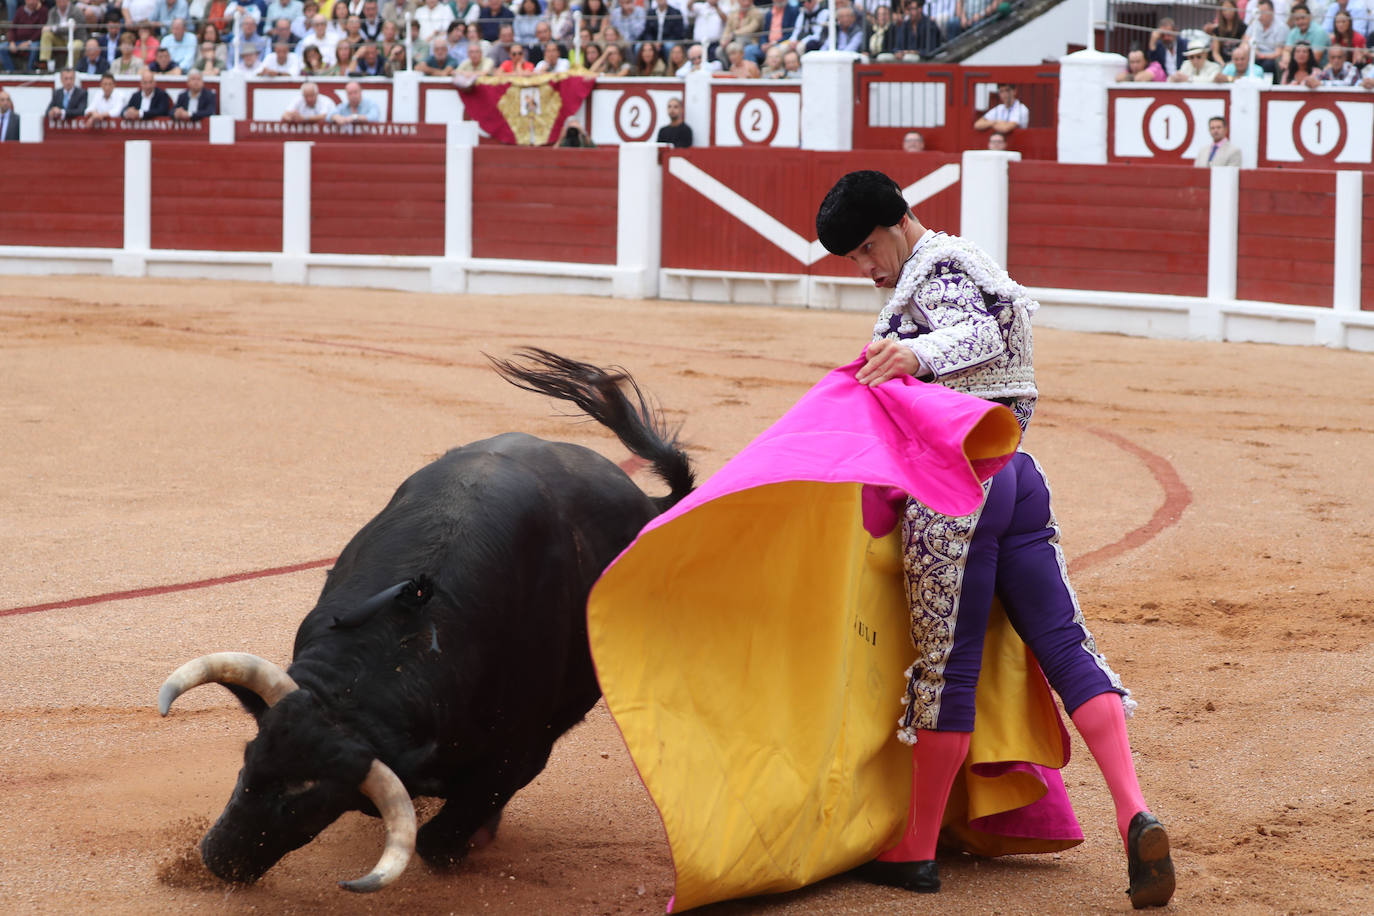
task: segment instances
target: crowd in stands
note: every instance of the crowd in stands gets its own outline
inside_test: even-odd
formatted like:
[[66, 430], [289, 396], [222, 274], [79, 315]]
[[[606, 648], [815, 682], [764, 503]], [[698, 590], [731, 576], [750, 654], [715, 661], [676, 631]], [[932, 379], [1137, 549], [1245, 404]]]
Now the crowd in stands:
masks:
[[69, 67], [84, 76], [140, 77], [144, 73], [216, 77], [232, 70], [253, 78], [388, 77], [409, 67], [427, 75], [584, 71], [596, 74], [681, 77], [703, 68], [722, 76], [799, 79], [803, 54], [828, 45], [832, 5], [839, 48], [882, 60], [920, 60], [960, 33], [1008, 13], [1010, 0], [455, 0], [0, 0], [0, 68], [9, 72], [50, 72]]
[[1126, 69], [1116, 76], [1119, 82], [1152, 82], [1227, 83], [1245, 76], [1294, 87], [1358, 87], [1374, 90], [1374, 56], [1370, 52], [1369, 34], [1374, 25], [1367, 0], [1331, 0], [1320, 5], [1288, 0], [1221, 0], [1214, 19], [1191, 37], [1180, 31], [1172, 17], [1162, 17], [1145, 44], [1130, 48]]

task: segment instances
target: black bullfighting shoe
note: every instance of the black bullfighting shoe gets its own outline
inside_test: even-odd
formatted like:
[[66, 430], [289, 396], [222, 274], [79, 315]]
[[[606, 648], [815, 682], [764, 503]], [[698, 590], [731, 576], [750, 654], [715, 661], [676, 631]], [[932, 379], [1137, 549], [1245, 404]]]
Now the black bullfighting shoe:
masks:
[[920, 893], [937, 893], [940, 889], [940, 882], [936, 860], [926, 860], [903, 862], [893, 862], [874, 860], [856, 868], [853, 874], [871, 883], [897, 887]]
[[1135, 815], [1129, 825], [1127, 839], [1129, 885], [1128, 894], [1135, 909], [1163, 906], [1171, 899], [1175, 889], [1175, 874], [1171, 859], [1168, 836], [1162, 824], [1151, 813], [1143, 811]]

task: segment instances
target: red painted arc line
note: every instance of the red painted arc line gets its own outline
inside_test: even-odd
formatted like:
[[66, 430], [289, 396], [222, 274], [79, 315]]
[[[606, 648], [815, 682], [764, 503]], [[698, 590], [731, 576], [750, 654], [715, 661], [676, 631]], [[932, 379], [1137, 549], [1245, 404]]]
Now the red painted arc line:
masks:
[[1171, 463], [1166, 459], [1113, 432], [1098, 428], [1087, 428], [1088, 432], [1106, 440], [1141, 460], [1164, 492], [1166, 498], [1146, 523], [1129, 532], [1117, 541], [1075, 558], [1069, 565], [1070, 572], [1076, 574], [1145, 544], [1163, 531], [1179, 522], [1184, 511], [1192, 503], [1192, 495]]
[[[57, 609], [67, 609], [103, 603], [155, 596], [289, 574], [329, 566], [336, 561], [336, 557], [234, 574], [183, 583], [147, 587], [0, 610], [0, 617], [14, 616]], [[619, 463], [619, 467], [631, 476], [648, 464], [645, 460], [634, 455]]]

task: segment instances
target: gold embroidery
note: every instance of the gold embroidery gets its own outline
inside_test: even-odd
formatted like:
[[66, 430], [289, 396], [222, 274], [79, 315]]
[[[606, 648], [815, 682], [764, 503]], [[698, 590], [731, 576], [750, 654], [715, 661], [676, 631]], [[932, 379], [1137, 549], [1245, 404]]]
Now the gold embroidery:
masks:
[[478, 78], [477, 83], [485, 85], [507, 85], [507, 89], [498, 102], [497, 108], [512, 129], [518, 144], [541, 146], [548, 143], [562, 104], [561, 97], [553, 84], [563, 78], [565, 74], [532, 74], [524, 75], [503, 74]]

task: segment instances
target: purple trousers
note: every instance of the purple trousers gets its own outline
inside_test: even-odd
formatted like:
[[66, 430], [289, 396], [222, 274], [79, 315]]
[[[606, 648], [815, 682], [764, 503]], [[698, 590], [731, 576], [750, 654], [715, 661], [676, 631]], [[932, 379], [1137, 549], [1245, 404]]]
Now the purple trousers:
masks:
[[1044, 674], [1070, 714], [1088, 699], [1108, 691], [1130, 697], [1119, 676], [1107, 665], [1086, 625], [1068, 576], [1045, 474], [1031, 455], [1018, 451], [1008, 465], [985, 484], [986, 497], [978, 513], [958, 518], [939, 515], [912, 499], [907, 504], [903, 522], [905, 567], [912, 618], [912, 636], [918, 655], [910, 670], [900, 739], [912, 744], [916, 729], [973, 731], [974, 697], [982, 660], [983, 641], [994, 596], [1000, 598], [1011, 624], [1035, 655]]

